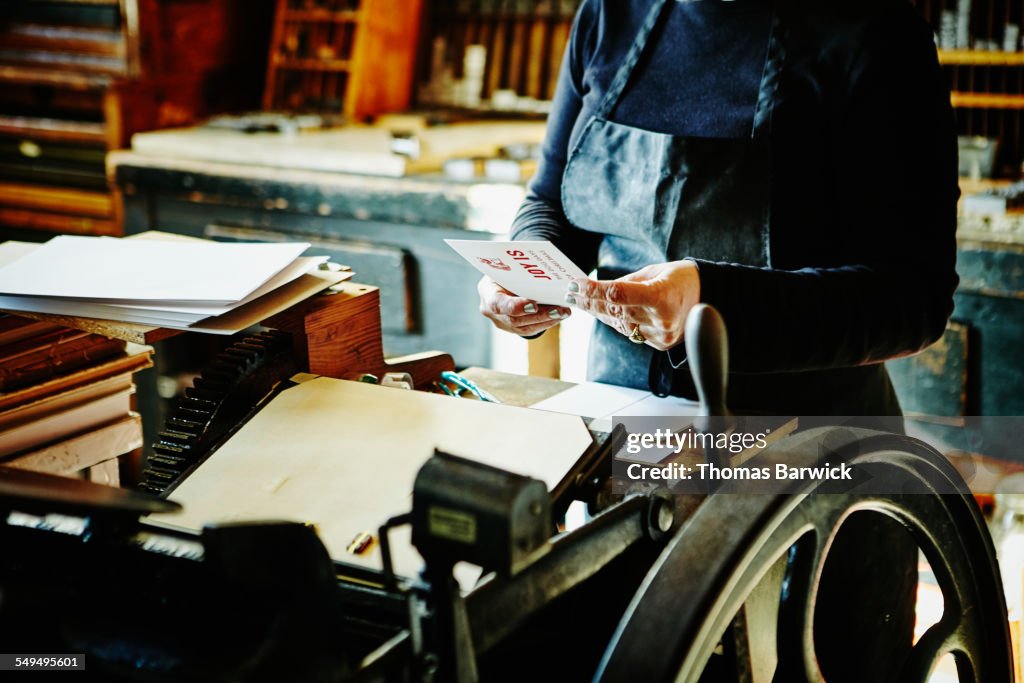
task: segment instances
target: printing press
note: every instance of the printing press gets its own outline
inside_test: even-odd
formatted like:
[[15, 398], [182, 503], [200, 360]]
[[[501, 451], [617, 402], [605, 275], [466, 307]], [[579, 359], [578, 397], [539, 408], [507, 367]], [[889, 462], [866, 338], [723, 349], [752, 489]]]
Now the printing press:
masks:
[[[926, 681], [937, 660], [952, 652], [962, 680], [989, 683], [1012, 680], [1011, 658], [1002, 588], [985, 522], [955, 469], [935, 450], [907, 436], [825, 427], [793, 433], [754, 456], [815, 464], [825, 443], [832, 462], [869, 467], [919, 492], [863, 495], [835, 486], [825, 495], [808, 495], [817, 484], [803, 481], [773, 495], [675, 494], [666, 488], [612, 489], [612, 461], [624, 434], [592, 433], [590, 446], [552, 484], [440, 450], [416, 468], [410, 498], [372, 530], [381, 566], [364, 566], [331, 549], [306, 519], [225, 521], [189, 531], [152, 523], [150, 515], [171, 515], [193, 477], [227, 453], [253, 423], [296, 388], [289, 379], [297, 372], [340, 378], [390, 368], [382, 359], [376, 289], [349, 285], [265, 322], [270, 331], [240, 342], [213, 362], [169, 419], [139, 492], [1, 467], [0, 639], [9, 651], [83, 652], [93, 680], [118, 681], [438, 681], [545, 680], [820, 681], [811, 624], [825, 554], [838, 527], [852, 511], [882, 514], [900, 521], [922, 547], [946, 601], [943, 617], [919, 640], [894, 681]], [[688, 321], [687, 349], [705, 415], [726, 415], [724, 329], [714, 312], [704, 307]], [[403, 361], [396, 367], [411, 373], [420, 386], [451, 365], [451, 358], [436, 354]], [[413, 574], [396, 570], [398, 545], [410, 538], [424, 565]], [[588, 521], [568, 532], [559, 529], [572, 500], [588, 504]], [[467, 586], [460, 583], [458, 565], [464, 561], [482, 568]], [[332, 446], [349, 459], [361, 457], [360, 444], [338, 441]], [[352, 406], [337, 406], [332, 419], [341, 424]], [[707, 459], [729, 457], [709, 450]]]

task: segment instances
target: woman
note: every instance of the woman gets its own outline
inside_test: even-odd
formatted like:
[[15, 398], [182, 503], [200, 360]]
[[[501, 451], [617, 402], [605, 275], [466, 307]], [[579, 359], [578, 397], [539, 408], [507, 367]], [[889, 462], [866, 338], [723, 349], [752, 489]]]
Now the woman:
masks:
[[825, 3], [759, 0], [585, 0], [579, 12], [561, 72], [541, 164], [512, 230], [515, 239], [550, 239], [587, 272], [596, 267], [599, 278], [571, 284], [564, 308], [545, 307], [513, 296], [485, 277], [480, 284], [481, 310], [502, 329], [529, 337], [559, 323], [575, 307], [598, 317], [589, 364], [590, 379], [694, 397], [681, 341], [688, 308], [702, 300], [721, 311], [730, 335], [729, 405], [736, 410], [809, 415], [897, 415], [900, 411], [882, 361], [918, 351], [938, 339], [951, 312], [955, 286], [955, 206], [958, 195], [955, 127], [931, 32], [910, 5], [899, 0], [842, 0]]
[[[512, 228], [516, 239], [549, 239], [596, 279], [571, 283], [564, 307], [541, 306], [513, 295], [485, 277], [480, 283], [481, 311], [501, 329], [528, 337], [539, 334], [579, 308], [598, 318], [589, 361], [590, 379], [694, 398], [683, 345], [684, 320], [695, 302], [708, 302], [722, 312], [730, 337], [729, 405], [733, 410], [785, 415], [899, 415], [899, 406], [882, 362], [916, 352], [938, 339], [952, 310], [955, 286], [957, 159], [955, 124], [930, 29], [903, 0], [584, 0], [560, 74], [541, 165]], [[917, 550], [907, 533], [879, 515], [854, 515], [831, 546], [814, 623], [817, 654], [828, 681], [881, 681], [898, 669], [913, 632]]]

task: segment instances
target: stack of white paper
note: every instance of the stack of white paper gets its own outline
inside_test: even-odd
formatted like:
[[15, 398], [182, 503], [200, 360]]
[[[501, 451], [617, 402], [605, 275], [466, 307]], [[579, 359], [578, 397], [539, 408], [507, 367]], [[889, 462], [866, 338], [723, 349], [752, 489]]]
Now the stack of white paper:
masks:
[[223, 319], [236, 312], [299, 286], [312, 293], [343, 280], [348, 274], [322, 272], [317, 269], [328, 257], [299, 257], [310, 246], [306, 243], [221, 243], [196, 240], [171, 241], [98, 237], [59, 236], [42, 245], [14, 242], [0, 243], [0, 310], [95, 318], [160, 327], [227, 333], [238, 331], [231, 325], [206, 324]]

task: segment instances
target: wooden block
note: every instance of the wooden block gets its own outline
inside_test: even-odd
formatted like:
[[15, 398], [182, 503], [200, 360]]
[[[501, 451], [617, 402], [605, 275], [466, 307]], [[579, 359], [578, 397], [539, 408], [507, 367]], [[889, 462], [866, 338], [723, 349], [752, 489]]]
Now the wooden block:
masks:
[[410, 372], [419, 387], [437, 379], [442, 370], [454, 369], [454, 363], [449, 355], [438, 352], [428, 352], [390, 362], [385, 360], [383, 351], [379, 295], [379, 288], [348, 282], [332, 287], [333, 293], [313, 297], [280, 314], [263, 321], [264, 326], [292, 333], [299, 362], [311, 373], [340, 379], [351, 378], [362, 373], [380, 375], [393, 371]]
[[127, 353], [58, 377], [17, 390], [0, 394], [0, 412], [33, 402], [39, 401], [75, 388], [97, 383], [118, 375], [130, 375], [152, 366], [152, 348], [136, 348]]
[[119, 462], [117, 458], [114, 458], [88, 468], [86, 471], [86, 478], [90, 481], [94, 483], [116, 487], [120, 486], [119, 471]]
[[103, 336], [65, 328], [56, 330], [0, 347], [0, 391], [5, 392], [22, 388], [78, 368], [92, 364], [96, 361], [112, 357], [124, 352], [125, 342]]
[[143, 446], [143, 438], [141, 418], [138, 414], [132, 413], [121, 420], [35, 451], [19, 455], [3, 462], [4, 466], [68, 476], [108, 461]]
[[21, 316], [6, 314], [0, 314], [0, 349], [8, 345], [47, 333], [58, 330], [60, 326], [47, 322], [28, 319]]
[[416, 354], [386, 359], [382, 372], [407, 372], [413, 377], [416, 389], [427, 390], [431, 383], [438, 380], [443, 371], [454, 371], [455, 367], [452, 357], [448, 354], [435, 351], [427, 351]]

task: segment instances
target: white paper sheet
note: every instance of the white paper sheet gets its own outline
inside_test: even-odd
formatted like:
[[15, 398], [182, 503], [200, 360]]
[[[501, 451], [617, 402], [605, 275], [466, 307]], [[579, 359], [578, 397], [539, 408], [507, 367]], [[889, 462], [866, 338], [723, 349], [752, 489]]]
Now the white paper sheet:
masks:
[[[351, 277], [351, 272], [318, 271], [315, 267], [324, 257], [301, 257], [260, 289], [261, 296], [252, 295], [237, 304], [224, 307], [194, 307], [198, 310], [221, 310], [226, 311], [214, 316], [175, 312], [175, 307], [153, 306], [134, 307], [46, 297], [0, 296], [0, 310], [111, 320], [155, 327], [227, 335], [241, 331], [305, 298]], [[10, 241], [0, 244], [0, 268], [40, 248], [38, 244]], [[309, 269], [295, 276], [291, 269], [298, 263], [297, 270]]]
[[[225, 314], [299, 278], [328, 260], [327, 256], [299, 257], [244, 299], [234, 304], [221, 305], [170, 306], [156, 304], [136, 305], [98, 303], [47, 297], [0, 296], [0, 309], [111, 320], [163, 327], [177, 328], [193, 325], [207, 318]], [[0, 268], [40, 248], [41, 244], [13, 241], [0, 244]]]
[[13, 241], [7, 241], [0, 244], [0, 268], [4, 267], [37, 249], [40, 245], [36, 243]]
[[615, 385], [593, 382], [581, 383], [531, 406], [536, 409], [595, 418], [614, 414], [643, 399], [651, 396], [650, 392]]
[[447, 244], [478, 270], [518, 296], [549, 305], [564, 305], [568, 282], [572, 279], [585, 278], [586, 274], [549, 241], [518, 241], [514, 242], [462, 240], [444, 240]]
[[595, 418], [590, 425], [591, 430], [610, 432], [614, 426], [613, 421], [615, 417], [660, 417], [666, 419], [664, 426], [668, 428], [683, 429], [689, 425], [691, 418], [699, 414], [699, 403], [676, 397], [659, 398], [649, 392], [602, 383], [585, 382], [531, 406], [531, 408]]
[[72, 236], [59, 236], [0, 269], [0, 293], [11, 295], [45, 296], [96, 300], [103, 303], [133, 304], [143, 302], [189, 305], [205, 303], [219, 305], [234, 303], [243, 299], [295, 260], [309, 245], [305, 243], [265, 243], [167, 242]]
[[[200, 320], [206, 317], [224, 314], [240, 305], [246, 304], [318, 267], [322, 263], [328, 261], [329, 256], [312, 256], [298, 258], [245, 298], [234, 304], [220, 306], [216, 305], [170, 306], [154, 304], [145, 306], [144, 310], [165, 313], [178, 313], [187, 314], [194, 320]], [[143, 308], [121, 304], [111, 304], [120, 308]]]
[[18, 310], [55, 315], [74, 315], [80, 317], [97, 317], [106, 321], [115, 321], [162, 327], [177, 327], [193, 325], [211, 316], [221, 315], [246, 304], [295, 280], [328, 259], [325, 255], [299, 258], [251, 295], [238, 303], [225, 306], [163, 306], [157, 305], [131, 306], [124, 304], [108, 304], [46, 297], [0, 296], [0, 310]]

